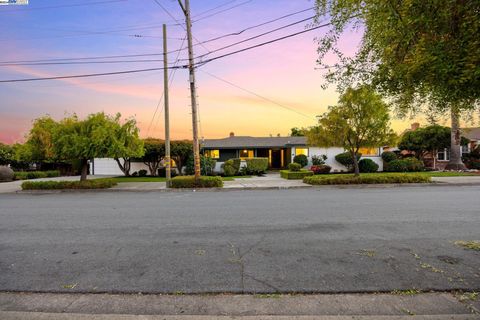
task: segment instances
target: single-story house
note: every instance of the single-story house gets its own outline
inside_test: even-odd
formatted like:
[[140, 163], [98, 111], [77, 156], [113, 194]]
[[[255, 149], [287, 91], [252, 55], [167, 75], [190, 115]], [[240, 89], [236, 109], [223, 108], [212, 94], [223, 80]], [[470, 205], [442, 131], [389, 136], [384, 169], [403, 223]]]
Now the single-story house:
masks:
[[[306, 155], [309, 161], [309, 166], [312, 165], [312, 156], [316, 156], [327, 155], [326, 164], [332, 167], [333, 172], [346, 171], [346, 168], [335, 160], [335, 156], [346, 151], [342, 148], [322, 148], [307, 146], [307, 137], [264, 137], [236, 136], [231, 132], [229, 137], [221, 139], [207, 139], [201, 142], [201, 149], [203, 154], [213, 159], [217, 160], [215, 171], [221, 172], [221, 166], [226, 160], [234, 158], [246, 159], [256, 157], [263, 157], [269, 159], [269, 169], [281, 169], [286, 167], [289, 163], [293, 162], [294, 157], [301, 154]], [[383, 171], [383, 163], [381, 157], [383, 150], [380, 146], [379, 148], [361, 148], [362, 158], [368, 158], [379, 164], [379, 170]]]

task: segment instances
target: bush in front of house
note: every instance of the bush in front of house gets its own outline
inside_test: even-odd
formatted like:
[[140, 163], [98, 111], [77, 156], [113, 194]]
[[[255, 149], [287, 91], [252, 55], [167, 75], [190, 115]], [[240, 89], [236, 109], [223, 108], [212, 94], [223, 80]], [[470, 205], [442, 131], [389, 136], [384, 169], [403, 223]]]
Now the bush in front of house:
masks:
[[241, 159], [237, 158], [233, 158], [226, 161], [225, 162], [223, 165], [224, 173], [225, 176], [235, 176], [240, 174], [240, 171]]
[[287, 166], [290, 171], [297, 172], [301, 170], [302, 168], [303, 167], [299, 164], [294, 162], [295, 163], [289, 163], [288, 166]]
[[141, 177], [146, 177], [148, 172], [147, 171], [147, 170], [142, 169], [138, 171], [138, 176]]
[[308, 165], [308, 157], [306, 155], [300, 154], [301, 155], [297, 155], [293, 158], [293, 162], [298, 164], [301, 165], [301, 169], [302, 168]]
[[[162, 167], [158, 169], [157, 173], [158, 177], [162, 177], [165, 178], [166, 176], [166, 167]], [[171, 168], [171, 176], [172, 178], [178, 175], [177, 170], [176, 170], [173, 168]]]
[[424, 170], [424, 166], [423, 162], [413, 157], [409, 157], [411, 158], [400, 159], [394, 160], [386, 164], [384, 171], [391, 172], [415, 172], [422, 171]]
[[361, 184], [393, 184], [416, 183], [427, 183], [431, 182], [431, 177], [423, 174], [399, 173], [373, 173], [371, 174], [361, 174], [360, 176], [356, 177], [350, 174], [346, 175], [330, 175], [326, 176], [318, 175], [310, 177], [305, 177], [302, 182], [313, 185], [338, 185]]
[[322, 155], [318, 156], [319, 155], [313, 155], [312, 158], [312, 165], [316, 166], [325, 165], [326, 163], [327, 157], [326, 155]]
[[247, 159], [246, 160], [246, 173], [249, 174], [256, 175], [260, 175], [266, 173], [268, 169], [268, 158], [249, 158]]
[[52, 170], [48, 171], [19, 171], [14, 173], [14, 179], [17, 180], [25, 180], [43, 178], [55, 177], [59, 177], [60, 175], [60, 171], [56, 170]]
[[316, 174], [326, 174], [330, 173], [331, 169], [331, 167], [327, 165], [314, 165], [309, 169]]
[[463, 157], [463, 161], [468, 169], [473, 169], [480, 170], [480, 146], [478, 146], [468, 154], [467, 155]]
[[219, 177], [206, 176], [202, 176], [196, 181], [194, 176], [177, 176], [171, 180], [171, 187], [174, 188], [223, 188], [223, 180]]
[[281, 170], [280, 173], [281, 178], [287, 179], [290, 180], [299, 180], [304, 178], [305, 177], [312, 176], [314, 173], [312, 171], [308, 170], [292, 171], [288, 170]]
[[372, 160], [370, 159], [363, 159], [359, 161], [358, 166], [359, 164], [359, 169], [361, 173], [370, 173], [377, 172], [379, 168], [379, 165]]
[[[201, 174], [202, 176], [206, 176], [213, 175], [215, 166], [217, 161], [209, 157], [205, 157], [204, 155], [200, 155], [200, 160]], [[186, 174], [189, 175], [194, 175], [195, 171], [194, 164], [194, 160], [193, 156], [187, 160], [186, 167]]]
[[26, 181], [21, 184], [22, 190], [51, 190], [74, 189], [104, 189], [113, 187], [117, 184], [114, 180], [108, 179], [93, 179], [95, 180], [75, 181]]
[[[335, 160], [341, 164], [349, 170], [347, 171], [353, 171], [354, 167], [354, 165], [351, 153], [349, 152], [343, 152], [345, 153], [341, 153], [335, 156]], [[360, 152], [356, 154], [357, 160], [357, 161], [360, 160], [361, 156]]]
[[392, 161], [397, 160], [398, 157], [396, 153], [390, 151], [386, 151], [381, 154], [382, 160], [386, 163], [390, 163]]

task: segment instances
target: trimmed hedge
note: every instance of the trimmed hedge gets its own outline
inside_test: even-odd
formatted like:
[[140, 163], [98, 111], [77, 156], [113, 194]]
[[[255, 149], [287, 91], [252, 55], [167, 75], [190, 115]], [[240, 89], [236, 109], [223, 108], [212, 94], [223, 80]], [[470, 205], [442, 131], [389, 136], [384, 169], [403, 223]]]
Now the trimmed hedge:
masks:
[[194, 176], [177, 176], [171, 180], [171, 187], [174, 188], [223, 188], [223, 180], [219, 177], [205, 176], [201, 176], [196, 184]]
[[240, 171], [241, 159], [237, 158], [233, 158], [226, 161], [225, 162], [223, 165], [224, 173], [225, 176], [233, 176], [238, 175]]
[[108, 179], [95, 179], [97, 180], [75, 181], [26, 181], [21, 184], [22, 190], [50, 190], [73, 189], [104, 189], [113, 187], [117, 184], [114, 180]]
[[373, 161], [374, 160], [368, 159], [363, 159], [358, 162], [360, 172], [365, 173], [373, 173], [378, 171], [379, 167], [380, 166]]
[[307, 170], [295, 171], [285, 170], [281, 170], [280, 172], [280, 176], [285, 179], [292, 180], [297, 180], [302, 179], [306, 177], [311, 176], [314, 174], [313, 171]]
[[288, 170], [296, 172], [298, 172], [302, 169], [302, 165], [297, 163], [289, 163], [287, 167], [288, 167]]
[[14, 173], [14, 179], [17, 180], [25, 180], [41, 178], [58, 177], [60, 176], [60, 171], [56, 170], [52, 170], [50, 171], [19, 171]]
[[409, 158], [394, 160], [386, 164], [384, 171], [391, 172], [415, 172], [422, 171], [424, 170], [424, 166], [423, 162], [415, 158], [411, 157], [412, 158]]
[[338, 185], [361, 184], [392, 184], [415, 183], [430, 183], [432, 178], [426, 175], [418, 174], [385, 173], [379, 173], [377, 174], [366, 174], [356, 177], [350, 174], [324, 176], [320, 175], [309, 177], [305, 177], [302, 182], [313, 185]]
[[267, 172], [268, 166], [268, 158], [249, 158], [245, 160], [246, 162], [246, 173], [248, 174], [252, 174], [259, 175]]
[[[354, 169], [354, 165], [352, 157], [352, 154], [349, 152], [343, 152], [345, 153], [341, 153], [335, 156], [335, 160], [348, 169], [346, 170], [353, 171]], [[356, 154], [357, 161], [359, 161], [361, 157], [361, 154], [359, 153]]]
[[396, 153], [390, 151], [386, 151], [381, 154], [381, 156], [382, 158], [385, 163], [389, 163], [390, 162], [398, 159], [398, 157]]

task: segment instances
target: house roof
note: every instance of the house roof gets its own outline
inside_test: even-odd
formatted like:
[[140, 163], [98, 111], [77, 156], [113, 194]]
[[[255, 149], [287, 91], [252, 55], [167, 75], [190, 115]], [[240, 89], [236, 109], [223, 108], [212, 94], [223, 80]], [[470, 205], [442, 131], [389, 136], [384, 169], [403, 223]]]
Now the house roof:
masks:
[[306, 137], [262, 137], [240, 136], [235, 136], [221, 139], [207, 139], [202, 142], [202, 147], [206, 149], [235, 149], [258, 148], [272, 148], [279, 147], [300, 146], [304, 146], [308, 143]]
[[476, 127], [478, 128], [466, 128], [462, 129], [462, 135], [470, 140], [475, 141], [480, 141], [480, 127]]

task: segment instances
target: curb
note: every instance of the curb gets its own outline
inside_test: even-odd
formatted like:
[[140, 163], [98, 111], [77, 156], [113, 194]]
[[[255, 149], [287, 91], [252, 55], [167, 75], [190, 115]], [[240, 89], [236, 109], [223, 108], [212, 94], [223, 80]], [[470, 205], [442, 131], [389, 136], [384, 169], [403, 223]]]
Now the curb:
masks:
[[417, 316], [413, 315], [399, 316], [357, 316], [353, 315], [345, 316], [216, 316], [194, 315], [148, 315], [94, 314], [79, 314], [57, 313], [21, 312], [0, 312], [0, 318], [4, 320], [91, 320], [95, 319], [102, 320], [192, 320], [196, 319], [201, 320], [287, 320], [376, 320], [404, 320], [408, 319], [417, 320], [464, 320], [479, 319], [479, 317], [474, 315], [425, 315]]

